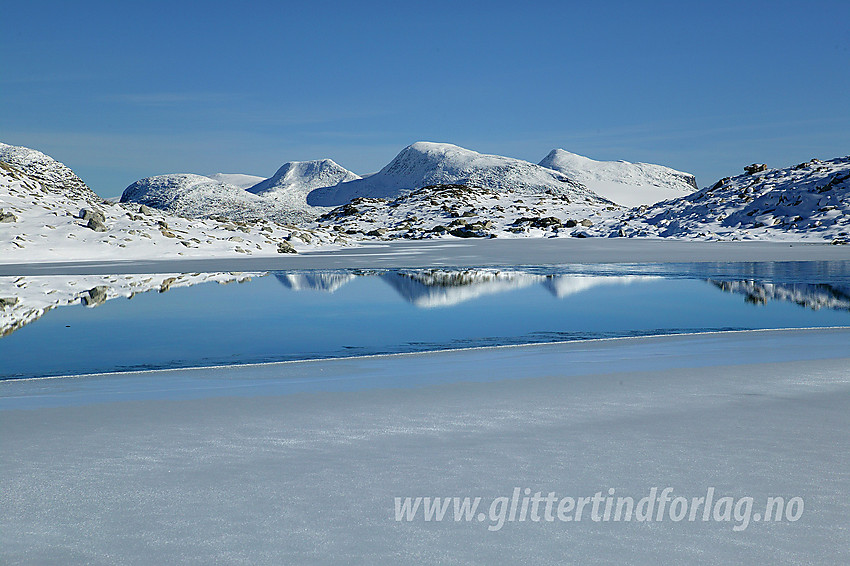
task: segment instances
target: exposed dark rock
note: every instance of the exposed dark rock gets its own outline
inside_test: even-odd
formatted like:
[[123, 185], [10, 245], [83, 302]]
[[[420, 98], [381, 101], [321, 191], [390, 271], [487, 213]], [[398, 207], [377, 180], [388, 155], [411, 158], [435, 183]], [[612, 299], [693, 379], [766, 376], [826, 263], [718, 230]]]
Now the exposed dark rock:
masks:
[[108, 229], [104, 222], [97, 217], [93, 216], [87, 221], [86, 227], [96, 232], [106, 232]]
[[20, 300], [16, 297], [0, 297], [0, 309], [4, 309], [9, 306], [13, 306], [17, 304]]
[[7, 212], [0, 210], [0, 223], [9, 223], [17, 221], [17, 217], [13, 214], [11, 212]]
[[293, 254], [298, 252], [292, 245], [287, 242], [278, 242], [277, 253], [288, 253]]
[[177, 277], [169, 277], [163, 281], [160, 287], [159, 292], [162, 293], [166, 292], [170, 289], [172, 284], [177, 281]]
[[87, 306], [97, 306], [103, 303], [108, 299], [107, 294], [108, 286], [96, 286], [85, 293], [82, 298], [83, 303]]
[[758, 164], [754, 163], [744, 167], [744, 171], [748, 174], [753, 174], [767, 170], [766, 164]]
[[78, 217], [82, 220], [87, 221], [94, 219], [98, 220], [102, 223], [105, 223], [106, 218], [100, 210], [84, 208], [80, 210]]

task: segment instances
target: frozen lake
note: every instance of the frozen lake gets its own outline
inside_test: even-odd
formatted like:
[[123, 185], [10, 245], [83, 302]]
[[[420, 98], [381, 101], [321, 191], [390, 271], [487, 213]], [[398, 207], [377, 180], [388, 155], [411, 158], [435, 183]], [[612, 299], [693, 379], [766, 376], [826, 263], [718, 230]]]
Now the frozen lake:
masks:
[[606, 338], [733, 330], [843, 326], [850, 323], [850, 262], [788, 262], [780, 263], [627, 264], [465, 269], [308, 270], [249, 273], [0, 277], [4, 337], [0, 339], [0, 379], [121, 371], [257, 363]]
[[[0, 442], [0, 563], [100, 564], [581, 563], [739, 563], [838, 564], [850, 561], [846, 522], [850, 483], [846, 464], [850, 435], [850, 270], [847, 262], [600, 264], [515, 267], [81, 275], [1, 276]], [[398, 511], [405, 499], [480, 498], [478, 513], [457, 515], [452, 502], [444, 518]], [[608, 520], [586, 502], [596, 497], [651, 502], [653, 513]], [[536, 494], [589, 505], [581, 521], [574, 508], [562, 515], [523, 505]], [[699, 499], [712, 512], [681, 520], [681, 501], [698, 510]], [[783, 501], [779, 519], [773, 511], [776, 497]]]

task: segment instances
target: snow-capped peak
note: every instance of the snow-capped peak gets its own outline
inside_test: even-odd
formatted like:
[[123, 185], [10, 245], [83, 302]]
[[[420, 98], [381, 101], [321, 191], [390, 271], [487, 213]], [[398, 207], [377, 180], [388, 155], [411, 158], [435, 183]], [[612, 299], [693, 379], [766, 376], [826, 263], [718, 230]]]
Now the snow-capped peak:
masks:
[[598, 161], [561, 149], [553, 149], [538, 165], [560, 172], [583, 184], [596, 193], [619, 204], [632, 207], [644, 204], [652, 204], [659, 201], [679, 197], [698, 189], [694, 175], [660, 165], [622, 161]]
[[249, 192], [266, 197], [270, 197], [281, 204], [296, 210], [308, 210], [312, 208], [307, 203], [307, 195], [313, 190], [326, 187], [332, 187], [344, 182], [360, 179], [358, 175], [342, 167], [329, 158], [320, 160], [288, 162], [279, 168], [275, 175], [248, 188]]
[[518, 191], [529, 194], [552, 192], [564, 195], [578, 201], [605, 203], [602, 199], [579, 183], [556, 171], [514, 158], [483, 154], [448, 143], [417, 142], [402, 150], [390, 163], [377, 173], [368, 177], [331, 187], [313, 190], [308, 196], [307, 203], [317, 206], [335, 206], [347, 203], [356, 197], [379, 198], [394, 198], [405, 192], [432, 185], [462, 184], [500, 191]]

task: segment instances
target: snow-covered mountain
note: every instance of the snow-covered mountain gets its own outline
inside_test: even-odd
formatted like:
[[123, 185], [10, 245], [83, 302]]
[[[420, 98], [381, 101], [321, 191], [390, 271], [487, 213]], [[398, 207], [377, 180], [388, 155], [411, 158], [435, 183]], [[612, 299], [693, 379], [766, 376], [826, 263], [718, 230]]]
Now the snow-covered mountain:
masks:
[[104, 200], [88, 187], [70, 168], [39, 151], [24, 147], [0, 143], [0, 162], [4, 162], [37, 183], [42, 190], [58, 194], [66, 197], [84, 200], [92, 204], [99, 203]]
[[665, 166], [642, 163], [632, 163], [625, 161], [598, 161], [560, 149], [554, 149], [538, 165], [555, 170], [580, 183], [596, 193], [616, 203], [630, 207], [653, 203], [663, 200], [679, 197], [699, 189], [694, 176]]
[[264, 177], [253, 175], [233, 173], [217, 173], [206, 176], [212, 179], [219, 182], [232, 185], [242, 189], [247, 189], [263, 181]]
[[486, 155], [451, 144], [424, 142], [417, 142], [404, 149], [385, 167], [373, 175], [334, 186], [313, 190], [307, 197], [308, 204], [315, 206], [340, 206], [358, 197], [375, 198], [395, 198], [405, 192], [432, 185], [460, 184], [503, 192], [512, 191], [525, 194], [556, 193], [577, 202], [604, 204], [608, 202], [577, 182], [554, 170], [517, 159], [492, 155]]
[[162, 210], [172, 214], [193, 218], [223, 217], [232, 220], [266, 219], [281, 222], [296, 222], [302, 219], [299, 214], [269, 199], [265, 199], [233, 185], [214, 180], [209, 177], [191, 174], [168, 174], [141, 179], [128, 187], [122, 194], [121, 201], [142, 204]]
[[610, 224], [596, 228], [592, 235], [608, 235], [615, 233], [632, 236], [719, 239], [811, 240], [846, 242], [850, 233], [850, 156], [823, 161], [814, 160], [783, 169], [770, 169], [756, 165], [746, 168], [748, 172], [732, 178], [726, 178], [709, 187], [680, 198], [633, 209]]
[[265, 197], [274, 199], [278, 204], [294, 210], [301, 210], [313, 212], [313, 216], [317, 216], [328, 209], [308, 205], [307, 196], [312, 190], [336, 186], [342, 183], [357, 180], [361, 177], [342, 167], [330, 159], [309, 161], [297, 161], [284, 164], [272, 177], [261, 181], [247, 188], [249, 192]]
[[[189, 219], [135, 203], [116, 203], [104, 200], [91, 190], [67, 167], [34, 150], [3, 145], [4, 157], [18, 166], [0, 160], [0, 258], [3, 262], [20, 263], [43, 261], [101, 260], [194, 257], [224, 257], [256, 254], [271, 255], [296, 252], [294, 245], [302, 248], [342, 241], [342, 236], [319, 230], [289, 227], [263, 219], [255, 221], [225, 221], [210, 219]], [[260, 198], [233, 187], [252, 198]], [[210, 183], [217, 183], [211, 179], [200, 177]]]

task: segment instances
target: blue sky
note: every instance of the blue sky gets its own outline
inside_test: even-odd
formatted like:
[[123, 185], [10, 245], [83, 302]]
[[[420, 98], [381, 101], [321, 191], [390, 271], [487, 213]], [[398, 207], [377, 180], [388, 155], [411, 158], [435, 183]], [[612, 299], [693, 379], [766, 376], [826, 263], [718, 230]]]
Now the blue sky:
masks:
[[101, 195], [114, 196], [140, 177], [173, 172], [237, 172], [269, 176], [285, 161], [329, 157], [359, 174], [378, 170], [407, 145], [418, 140], [450, 142], [479, 151], [538, 161], [556, 146], [594, 158], [661, 163], [696, 174], [702, 187], [755, 161], [783, 167], [815, 157], [828, 158], [850, 154], [850, 2], [538, 2], [249, 2], [31, 2], [5, 2], [0, 23], [0, 141], [37, 148], [68, 164]]

